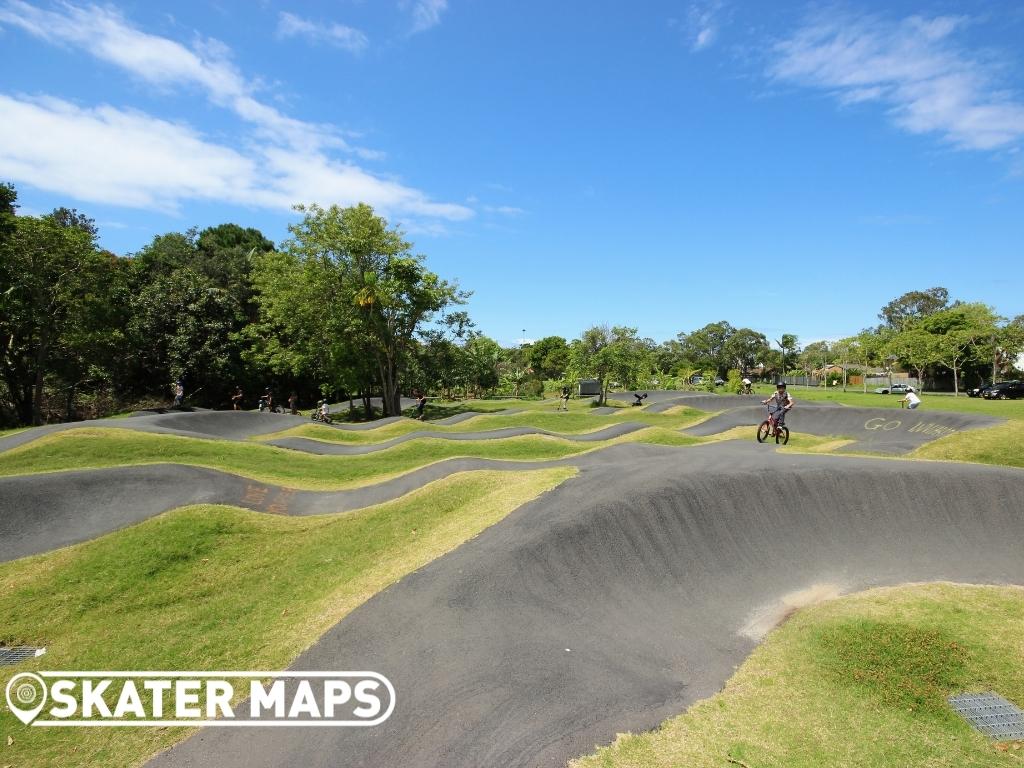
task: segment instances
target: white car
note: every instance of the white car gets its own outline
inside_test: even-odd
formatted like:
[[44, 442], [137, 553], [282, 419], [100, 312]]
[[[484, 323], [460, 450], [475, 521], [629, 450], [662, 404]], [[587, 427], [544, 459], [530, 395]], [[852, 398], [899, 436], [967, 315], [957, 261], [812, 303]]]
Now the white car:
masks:
[[909, 385], [897, 383], [892, 385], [891, 389], [888, 387], [877, 388], [873, 391], [877, 394], [905, 394], [910, 389]]

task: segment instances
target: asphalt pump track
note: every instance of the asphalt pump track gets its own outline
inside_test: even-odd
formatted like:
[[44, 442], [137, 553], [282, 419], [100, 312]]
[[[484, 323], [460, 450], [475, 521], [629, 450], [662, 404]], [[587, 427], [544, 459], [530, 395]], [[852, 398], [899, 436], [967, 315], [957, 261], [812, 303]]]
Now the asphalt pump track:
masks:
[[[681, 448], [625, 443], [561, 461], [524, 463], [457, 459], [437, 463], [368, 488], [337, 492], [302, 492], [268, 486], [210, 470], [168, 464], [0, 478], [0, 542], [15, 541], [0, 560], [46, 550], [98, 535], [174, 507], [200, 501], [233, 503], [270, 513], [309, 514], [351, 509], [395, 497], [457, 471], [480, 468], [516, 470], [562, 465], [579, 466], [579, 475], [518, 510], [467, 543], [375, 596], [326, 633], [292, 665], [303, 670], [374, 669], [395, 685], [397, 709], [385, 724], [365, 729], [205, 729], [151, 761], [151, 766], [554, 766], [612, 740], [617, 732], [648, 729], [718, 690], [752, 649], [788, 597], [823, 584], [838, 592], [912, 581], [947, 580], [980, 583], [1023, 583], [1024, 477], [1020, 470], [972, 465], [788, 453], [754, 443], [752, 439]], [[147, 431], [250, 437], [253, 421], [229, 414], [208, 419], [138, 422]], [[866, 432], [901, 433], [907, 413], [879, 408], [901, 426], [871, 430], [856, 409], [819, 406], [806, 412], [851, 411]], [[916, 415], [956, 429], [983, 426], [985, 418], [927, 412]], [[907, 424], [914, 441], [942, 436]], [[820, 429], [852, 425], [828, 413]], [[283, 417], [263, 415], [276, 432]]]

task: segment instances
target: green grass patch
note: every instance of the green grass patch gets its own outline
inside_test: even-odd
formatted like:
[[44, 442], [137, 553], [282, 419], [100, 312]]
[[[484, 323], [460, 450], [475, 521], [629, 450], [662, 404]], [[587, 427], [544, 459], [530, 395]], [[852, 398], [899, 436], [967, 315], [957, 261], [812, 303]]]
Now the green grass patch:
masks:
[[939, 439], [921, 446], [910, 454], [911, 458], [960, 461], [1016, 467], [1024, 467], [1024, 422], [1016, 420], [992, 427], [959, 432]]
[[[962, 393], [957, 397], [943, 393], [922, 393], [920, 409], [986, 415], [1017, 420], [1024, 420], [1024, 399], [1003, 401], [971, 398]], [[900, 401], [904, 395], [882, 395], [850, 390], [846, 392], [832, 388], [792, 386], [788, 390], [797, 403], [801, 400], [810, 400], [857, 407], [888, 408], [900, 409]], [[769, 394], [774, 388], [759, 386], [758, 394]]]
[[21, 427], [17, 428], [4, 429], [0, 430], [0, 438], [6, 437], [25, 431], [28, 427]]
[[[221, 506], [197, 506], [180, 509], [87, 543], [0, 565], [0, 639], [8, 644], [28, 643], [48, 646], [47, 656], [2, 670], [0, 688], [17, 672], [32, 669], [282, 669], [329, 628], [379, 591], [473, 537], [521, 505], [565, 481], [575, 470], [564, 468], [517, 473], [491, 472], [462, 473], [429, 485], [396, 501], [337, 516], [281, 517]], [[61, 729], [30, 728], [21, 724], [4, 707], [0, 712], [0, 765], [42, 768], [72, 766], [132, 766], [189, 734], [185, 728]]]
[[884, 706], [943, 715], [948, 708], [944, 700], [948, 692], [962, 690], [969, 681], [967, 670], [969, 658], [967, 649], [957, 641], [956, 636], [941, 628], [924, 628], [900, 622], [857, 617], [838, 621], [815, 628], [810, 645], [823, 673], [830, 676], [837, 686], [857, 686], [865, 696], [877, 699]]
[[626, 435], [609, 442], [613, 443], [628, 442], [680, 447], [697, 445], [707, 441], [707, 438], [692, 436], [674, 429], [658, 427], [649, 427]]
[[[256, 440], [266, 440], [289, 436], [299, 436], [331, 442], [351, 444], [374, 444], [404, 435], [424, 431], [451, 433], [471, 433], [511, 427], [533, 427], [561, 434], [582, 434], [599, 430], [621, 422], [620, 414], [602, 416], [582, 411], [559, 412], [549, 409], [545, 411], [536, 410], [506, 415], [481, 415], [454, 425], [436, 425], [415, 420], [392, 422], [371, 430], [343, 430], [320, 424], [311, 423], [270, 435], [259, 435]], [[706, 412], [683, 408], [668, 414], [647, 413], [633, 409], [625, 413], [625, 420], [667, 429], [678, 429], [696, 422], [706, 417]]]
[[81, 428], [53, 434], [0, 455], [0, 476], [55, 471], [162, 463], [173, 463], [211, 468], [291, 488], [316, 490], [341, 489], [374, 483], [447, 458], [464, 457], [530, 461], [556, 459], [578, 454], [593, 448], [594, 444], [573, 442], [544, 436], [529, 436], [483, 441], [456, 441], [428, 438], [402, 444], [370, 454], [351, 456], [322, 456], [253, 443], [224, 441], [138, 432], [130, 430]]
[[571, 764], [576, 768], [706, 768], [738, 765], [750, 768], [889, 768], [893, 766], [929, 766], [933, 768], [974, 768], [1021, 765], [1022, 753], [1012, 745], [995, 745], [946, 707], [945, 697], [963, 691], [996, 690], [1011, 700], [1024, 705], [1024, 590], [1018, 587], [983, 587], [943, 583], [874, 590], [806, 607], [768, 636], [720, 692], [647, 734], [619, 736], [615, 743]]

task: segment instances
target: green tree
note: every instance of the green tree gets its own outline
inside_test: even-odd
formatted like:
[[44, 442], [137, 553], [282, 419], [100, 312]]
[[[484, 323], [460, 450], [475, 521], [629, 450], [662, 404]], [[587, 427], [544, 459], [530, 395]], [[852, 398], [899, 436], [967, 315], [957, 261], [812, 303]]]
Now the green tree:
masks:
[[979, 303], [960, 304], [933, 313], [921, 321], [920, 327], [934, 337], [936, 361], [952, 371], [954, 382], [954, 394], [959, 395], [960, 373], [966, 363], [998, 335], [1000, 319], [989, 306]]
[[782, 334], [781, 338], [776, 341], [780, 348], [782, 357], [780, 366], [781, 374], [785, 377], [788, 367], [795, 365], [796, 359], [800, 352], [800, 348], [798, 342], [798, 338], [795, 334]]
[[831, 347], [828, 342], [823, 340], [807, 344], [802, 350], [799, 357], [799, 363], [806, 375], [810, 375], [813, 371], [823, 369], [828, 363], [832, 354]]
[[886, 327], [898, 332], [906, 329], [909, 325], [944, 309], [949, 306], [949, 295], [947, 289], [940, 287], [935, 287], [922, 291], [911, 291], [893, 300], [883, 307], [879, 315]]
[[213, 284], [209, 278], [190, 268], [177, 268], [169, 274], [157, 276], [134, 297], [128, 330], [135, 352], [134, 359], [139, 379], [149, 381], [151, 391], [156, 384], [166, 396], [171, 381], [185, 377], [188, 394], [201, 390], [215, 398], [227, 391], [236, 371], [237, 347], [232, 335], [242, 316], [241, 308], [230, 292]]
[[730, 366], [735, 366], [744, 376], [759, 363], [763, 362], [768, 346], [768, 340], [763, 334], [748, 328], [736, 329], [727, 340], [725, 344], [725, 352], [729, 359]]
[[253, 291], [251, 283], [251, 268], [256, 257], [274, 250], [274, 244], [255, 228], [244, 228], [231, 222], [206, 229], [199, 233], [195, 241], [194, 254], [191, 267], [208, 278], [213, 285], [228, 291], [243, 310], [248, 320], [255, 320], [257, 309], [253, 300]]
[[681, 345], [684, 358], [698, 368], [713, 371], [715, 375], [724, 376], [729, 368], [732, 357], [730, 353], [729, 341], [736, 332], [735, 328], [725, 320], [714, 323], [710, 323], [688, 334], [679, 334], [677, 338]]
[[478, 397], [497, 388], [500, 382], [500, 368], [502, 360], [502, 350], [499, 344], [491, 338], [475, 332], [467, 340], [464, 346], [464, 351], [466, 355], [467, 378], [474, 395]]
[[[283, 257], [259, 260], [254, 281], [259, 288], [261, 324], [253, 333], [283, 331], [301, 344], [304, 352], [293, 361], [320, 358], [326, 366], [322, 374], [336, 379], [348, 377], [336, 368], [342, 360], [361, 359], [372, 364], [383, 393], [385, 415], [400, 414], [401, 379], [410, 360], [416, 335], [440, 312], [464, 301], [468, 295], [424, 267], [422, 256], [412, 254], [410, 244], [368, 205], [360, 204], [349, 208], [313, 206], [296, 208], [304, 215], [302, 221], [289, 227], [292, 236], [285, 244]], [[318, 342], [329, 349], [337, 345], [347, 348], [347, 354], [340, 351], [320, 355], [314, 350]], [[294, 281], [290, 289], [283, 281]], [[279, 357], [289, 356], [280, 349]]]
[[0, 371], [20, 423], [41, 424], [43, 419], [44, 388], [47, 376], [55, 372], [56, 354], [70, 342], [69, 332], [95, 326], [94, 312], [103, 304], [95, 299], [108, 285], [110, 258], [98, 252], [91, 233], [75, 227], [67, 227], [50, 217], [10, 216], [3, 224], [8, 231], [0, 241]]
[[935, 334], [929, 332], [918, 324], [906, 324], [903, 330], [883, 335], [882, 351], [885, 356], [897, 358], [901, 364], [914, 370], [921, 386], [923, 386], [926, 369], [940, 361], [942, 354], [939, 341]]
[[560, 379], [564, 373], [569, 361], [569, 348], [565, 338], [558, 336], [548, 336], [537, 341], [530, 347], [530, 365], [536, 376], [542, 379]]
[[181, 268], [194, 267], [196, 259], [196, 245], [197, 229], [191, 229], [184, 233], [174, 232], [155, 236], [152, 241], [131, 257], [131, 277], [134, 290], [139, 291], [158, 277], [169, 275]]
[[615, 380], [623, 386], [630, 388], [645, 384], [649, 378], [654, 361], [653, 344], [649, 340], [637, 338], [637, 328], [595, 326], [586, 330], [570, 347], [569, 373], [573, 379], [594, 378], [600, 382], [601, 388], [598, 404], [603, 405], [606, 401], [611, 381]]

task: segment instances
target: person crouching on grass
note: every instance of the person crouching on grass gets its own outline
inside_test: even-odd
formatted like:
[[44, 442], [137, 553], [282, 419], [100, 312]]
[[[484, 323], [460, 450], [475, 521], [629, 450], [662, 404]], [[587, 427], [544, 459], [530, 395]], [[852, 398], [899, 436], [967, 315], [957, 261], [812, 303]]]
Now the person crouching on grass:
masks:
[[902, 407], [905, 407], [909, 409], [914, 409], [918, 408], [921, 402], [913, 387], [908, 387], [906, 395], [900, 402]]

